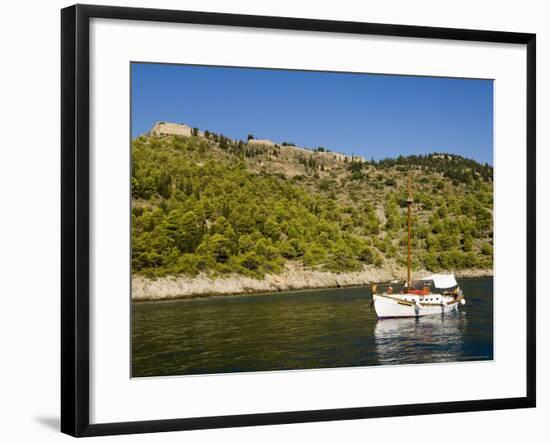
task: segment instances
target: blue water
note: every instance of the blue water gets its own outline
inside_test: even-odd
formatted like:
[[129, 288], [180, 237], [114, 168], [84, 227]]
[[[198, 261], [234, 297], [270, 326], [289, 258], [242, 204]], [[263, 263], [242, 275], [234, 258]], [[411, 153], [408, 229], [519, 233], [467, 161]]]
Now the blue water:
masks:
[[459, 280], [468, 303], [455, 313], [418, 318], [387, 319], [379, 320], [371, 306], [371, 294], [369, 288], [349, 288], [283, 293], [142, 303], [133, 303], [132, 310], [132, 376], [137, 377], [340, 367], [491, 360], [493, 356], [493, 278]]

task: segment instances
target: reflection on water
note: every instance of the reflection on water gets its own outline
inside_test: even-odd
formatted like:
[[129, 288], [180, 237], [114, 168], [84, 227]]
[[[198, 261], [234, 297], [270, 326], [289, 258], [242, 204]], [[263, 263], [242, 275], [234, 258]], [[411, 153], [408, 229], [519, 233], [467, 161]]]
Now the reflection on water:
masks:
[[134, 304], [132, 308], [132, 376], [150, 376], [343, 367], [390, 364], [484, 360], [493, 358], [492, 315], [492, 278], [460, 281], [468, 303], [457, 312], [443, 316], [378, 320], [370, 305], [371, 297], [368, 288], [337, 289], [263, 295], [228, 297]]
[[467, 325], [467, 316], [465, 312], [455, 311], [445, 315], [426, 316], [419, 318], [386, 319], [377, 321], [374, 331], [374, 340], [379, 363], [384, 364], [438, 362], [447, 362], [456, 360], [456, 356], [464, 353], [464, 337]]

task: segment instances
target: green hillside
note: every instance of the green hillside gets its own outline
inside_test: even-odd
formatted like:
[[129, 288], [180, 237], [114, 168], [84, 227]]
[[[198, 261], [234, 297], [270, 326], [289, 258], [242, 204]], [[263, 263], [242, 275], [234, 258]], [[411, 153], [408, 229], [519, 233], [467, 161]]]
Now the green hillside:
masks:
[[307, 267], [336, 272], [358, 271], [368, 266], [406, 265], [406, 180], [409, 173], [413, 176], [414, 204], [413, 246], [415, 267], [433, 271], [492, 267], [492, 173], [492, 167], [450, 154], [402, 157], [376, 162], [329, 152], [321, 147], [311, 150], [294, 147], [288, 143], [272, 146], [247, 146], [244, 142], [231, 140], [221, 135], [205, 132], [204, 136], [197, 134], [189, 138], [170, 136], [140, 136], [132, 142], [132, 272], [149, 277], [184, 274], [193, 275], [203, 272], [214, 274], [236, 273], [260, 278], [267, 273], [281, 272], [288, 261], [295, 261]]

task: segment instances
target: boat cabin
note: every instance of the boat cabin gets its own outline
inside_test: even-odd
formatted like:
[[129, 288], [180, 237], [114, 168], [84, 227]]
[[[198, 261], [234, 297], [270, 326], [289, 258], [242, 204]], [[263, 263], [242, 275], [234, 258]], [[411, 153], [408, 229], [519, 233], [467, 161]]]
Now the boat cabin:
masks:
[[456, 280], [453, 274], [436, 274], [417, 280], [411, 281], [410, 288], [405, 285], [403, 289], [403, 294], [420, 295], [427, 296], [425, 295], [459, 294], [460, 289]]

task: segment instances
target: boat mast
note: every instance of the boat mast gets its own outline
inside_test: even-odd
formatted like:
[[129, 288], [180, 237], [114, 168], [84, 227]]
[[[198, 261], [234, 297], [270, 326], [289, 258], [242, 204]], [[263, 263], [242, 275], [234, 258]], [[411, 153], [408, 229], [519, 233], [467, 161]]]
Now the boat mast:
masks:
[[407, 276], [407, 292], [410, 292], [411, 274], [411, 221], [412, 215], [411, 215], [413, 199], [412, 196], [412, 183], [411, 176], [409, 173], [408, 178], [408, 197], [407, 201], [408, 211], [408, 253]]

